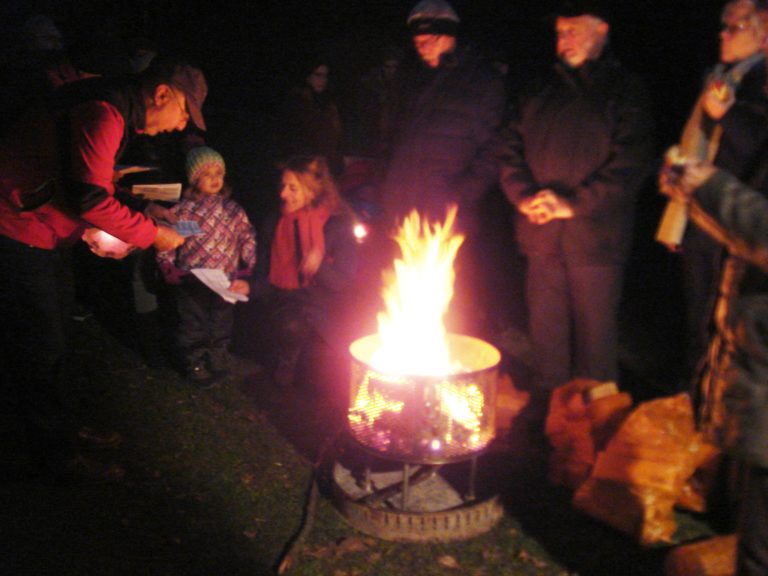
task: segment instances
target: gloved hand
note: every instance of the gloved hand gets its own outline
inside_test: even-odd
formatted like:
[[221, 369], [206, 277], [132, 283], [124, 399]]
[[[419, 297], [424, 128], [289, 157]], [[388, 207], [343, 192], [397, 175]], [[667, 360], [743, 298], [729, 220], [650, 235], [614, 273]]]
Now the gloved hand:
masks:
[[175, 266], [170, 262], [162, 262], [159, 267], [164, 278], [167, 284], [174, 285], [178, 285], [182, 283], [185, 276], [189, 275], [188, 271], [182, 269]]

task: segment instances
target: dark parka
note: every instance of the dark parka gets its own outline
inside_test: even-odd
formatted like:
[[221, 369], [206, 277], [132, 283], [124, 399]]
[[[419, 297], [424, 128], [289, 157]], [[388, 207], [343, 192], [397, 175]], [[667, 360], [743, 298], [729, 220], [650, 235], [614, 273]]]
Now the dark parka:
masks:
[[383, 200], [385, 211], [390, 217], [402, 217], [414, 208], [436, 220], [444, 219], [447, 204], [455, 203], [459, 206], [459, 219], [467, 225], [472, 221], [478, 200], [498, 179], [495, 155], [495, 134], [502, 120], [506, 94], [502, 79], [473, 48], [458, 46], [454, 52], [444, 54], [438, 67], [433, 69], [421, 64], [405, 77], [402, 92], [393, 113], [387, 156], [386, 176], [383, 185]]
[[569, 202], [574, 211], [573, 219], [557, 219], [543, 225], [531, 224], [523, 214], [517, 213], [517, 237], [524, 254], [555, 254], [564, 251], [588, 263], [615, 263], [625, 260], [629, 246], [633, 212], [636, 194], [651, 166], [653, 144], [650, 104], [646, 89], [639, 79], [622, 68], [615, 59], [606, 54], [600, 60], [586, 63], [578, 69], [571, 69], [558, 62], [548, 76], [532, 84], [512, 108], [500, 151], [502, 185], [507, 198], [516, 206], [543, 188], [550, 188]]

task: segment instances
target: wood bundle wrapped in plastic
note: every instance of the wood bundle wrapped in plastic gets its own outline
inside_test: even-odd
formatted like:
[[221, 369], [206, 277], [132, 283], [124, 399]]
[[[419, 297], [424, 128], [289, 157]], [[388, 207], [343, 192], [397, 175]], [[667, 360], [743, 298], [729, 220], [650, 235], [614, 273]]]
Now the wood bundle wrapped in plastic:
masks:
[[736, 557], [738, 541], [736, 535], [723, 535], [676, 547], [667, 556], [664, 564], [665, 576], [733, 576], [736, 572]]
[[645, 545], [661, 542], [671, 542], [676, 528], [673, 509], [684, 487], [694, 473], [702, 443], [701, 435], [695, 430], [691, 403], [687, 393], [650, 401], [638, 406], [622, 423], [603, 451], [598, 455], [591, 476], [574, 494], [574, 505], [585, 512], [637, 538], [640, 543]]
[[545, 429], [548, 440], [553, 449], [549, 463], [549, 479], [553, 484], [566, 486], [575, 489], [588, 478], [594, 465], [597, 452], [602, 449], [607, 441], [630, 410], [632, 403], [631, 397], [625, 393], [619, 393], [615, 383], [584, 379], [576, 379], [554, 390], [551, 400]]
[[705, 441], [702, 434], [700, 443], [696, 447], [692, 447], [694, 453], [695, 469], [694, 473], [683, 486], [675, 507], [699, 513], [707, 512], [707, 503], [712, 488], [716, 481], [722, 458], [721, 451], [715, 446]]

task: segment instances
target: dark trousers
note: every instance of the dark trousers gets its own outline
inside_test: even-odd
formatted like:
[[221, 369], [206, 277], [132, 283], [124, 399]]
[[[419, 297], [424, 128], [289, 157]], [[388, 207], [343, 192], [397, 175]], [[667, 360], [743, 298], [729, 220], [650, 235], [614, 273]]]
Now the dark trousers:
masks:
[[186, 361], [197, 359], [207, 351], [227, 349], [231, 340], [234, 305], [227, 302], [212, 290], [203, 284], [195, 278], [190, 278], [178, 287], [176, 294], [179, 323], [176, 340], [179, 350]]
[[74, 438], [75, 420], [64, 399], [67, 392], [63, 372], [68, 350], [67, 332], [74, 288], [68, 252], [63, 249], [47, 250], [32, 247], [0, 235], [0, 332], [2, 336], [3, 357], [2, 374], [7, 393], [15, 397], [19, 413], [25, 424], [32, 449], [66, 457]]
[[768, 468], [753, 467], [748, 471], [746, 485], [741, 496], [741, 500], [738, 533], [739, 533], [738, 565], [737, 572], [738, 576], [765, 576], [768, 572]]
[[623, 267], [618, 264], [585, 264], [569, 259], [568, 255], [529, 255], [526, 282], [526, 293], [529, 315], [529, 329], [536, 370], [535, 388], [547, 392], [577, 376], [599, 380], [616, 380], [618, 376], [618, 311], [623, 281]]

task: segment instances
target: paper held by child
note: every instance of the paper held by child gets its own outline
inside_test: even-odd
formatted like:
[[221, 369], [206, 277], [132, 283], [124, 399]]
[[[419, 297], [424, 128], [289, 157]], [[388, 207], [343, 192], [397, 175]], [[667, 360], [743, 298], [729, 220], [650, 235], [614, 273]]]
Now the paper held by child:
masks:
[[131, 187], [131, 194], [141, 197], [148, 200], [159, 201], [177, 202], [180, 198], [182, 186], [181, 183], [167, 183], [163, 184], [136, 184]]
[[248, 301], [248, 297], [242, 294], [229, 290], [230, 282], [226, 274], [222, 270], [218, 269], [194, 268], [191, 271], [198, 279], [211, 289], [217, 293], [226, 301], [230, 303], [234, 303], [238, 301], [244, 302]]

